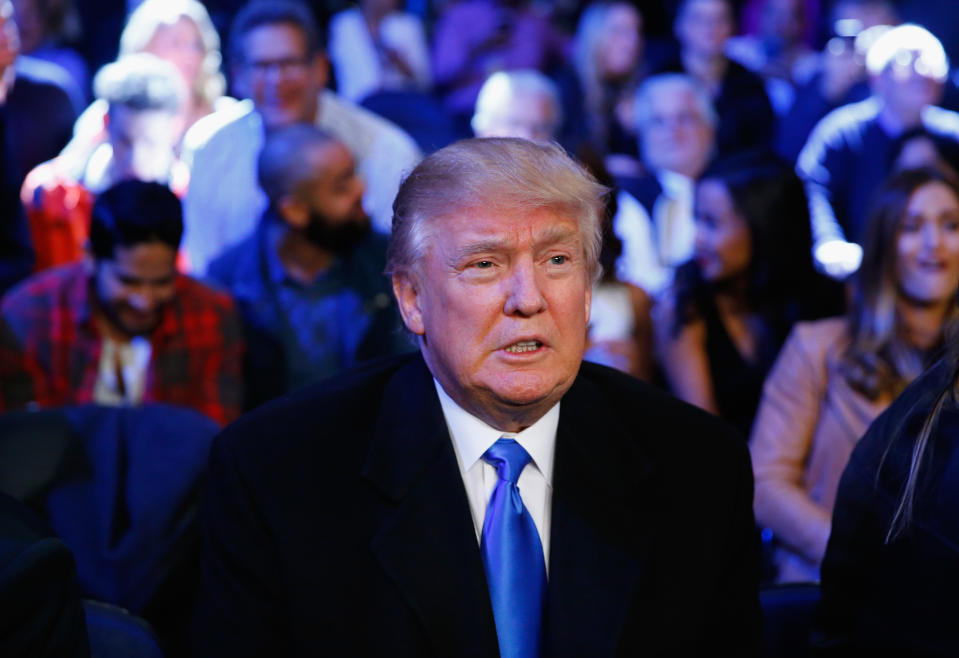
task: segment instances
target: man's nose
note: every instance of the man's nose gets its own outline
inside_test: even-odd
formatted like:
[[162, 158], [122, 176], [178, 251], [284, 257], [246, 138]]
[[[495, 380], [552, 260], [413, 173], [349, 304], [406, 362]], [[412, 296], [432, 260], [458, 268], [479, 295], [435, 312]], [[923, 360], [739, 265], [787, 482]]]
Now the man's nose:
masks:
[[505, 314], [510, 315], [517, 314], [525, 316], [531, 316], [546, 310], [547, 304], [540, 285], [534, 263], [530, 260], [526, 261], [521, 261], [514, 266], [507, 280], [508, 290], [504, 310]]

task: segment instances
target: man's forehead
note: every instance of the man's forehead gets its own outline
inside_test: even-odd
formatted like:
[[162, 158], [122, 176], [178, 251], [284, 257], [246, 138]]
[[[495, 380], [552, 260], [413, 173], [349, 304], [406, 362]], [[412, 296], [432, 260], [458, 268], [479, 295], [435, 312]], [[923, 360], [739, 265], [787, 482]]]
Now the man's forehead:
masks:
[[277, 55], [286, 55], [290, 54], [300, 57], [305, 57], [307, 53], [307, 37], [296, 24], [288, 22], [275, 22], [257, 25], [248, 31], [243, 41], [243, 50], [246, 59], [262, 59]]
[[526, 210], [462, 210], [438, 219], [435, 225], [442, 231], [445, 225], [455, 224], [455, 230], [446, 233], [457, 246], [466, 246], [479, 242], [509, 246], [515, 246], [525, 242], [540, 245], [547, 243], [581, 240], [578, 220], [571, 215], [544, 208]]

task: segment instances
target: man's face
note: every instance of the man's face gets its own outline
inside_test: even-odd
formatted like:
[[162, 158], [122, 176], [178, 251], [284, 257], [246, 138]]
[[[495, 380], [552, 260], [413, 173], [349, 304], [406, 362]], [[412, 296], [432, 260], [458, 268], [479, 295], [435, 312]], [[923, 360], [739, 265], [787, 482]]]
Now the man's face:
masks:
[[407, 328], [422, 338], [422, 351], [431, 371], [449, 395], [466, 410], [502, 431], [517, 431], [538, 419], [568, 391], [578, 371], [584, 350], [591, 295], [581, 233], [575, 220], [546, 209], [503, 211], [472, 209], [434, 220], [428, 252], [412, 274], [394, 276], [394, 287]]
[[262, 116], [266, 129], [273, 129], [299, 122], [314, 123], [318, 107], [318, 95], [327, 82], [327, 63], [322, 55], [310, 56], [305, 36], [296, 26], [287, 23], [263, 24], [251, 30], [246, 36], [243, 43], [244, 60], [240, 65], [236, 82], [241, 95], [251, 98], [256, 108]]
[[695, 96], [690, 90], [680, 88], [664, 87], [650, 97], [649, 114], [640, 128], [643, 157], [648, 167], [654, 171], [664, 170], [679, 173], [695, 179], [705, 167], [713, 150], [714, 130], [700, 112]]
[[323, 146], [311, 150], [309, 158], [312, 162], [312, 170], [318, 173], [303, 185], [300, 192], [303, 203], [308, 207], [309, 223], [306, 228], [306, 235], [318, 245], [336, 251], [342, 251], [349, 248], [368, 233], [370, 224], [362, 205], [364, 186], [356, 171], [353, 157], [349, 150], [339, 142], [331, 142]]
[[677, 20], [675, 31], [683, 50], [704, 57], [716, 57], [722, 55], [726, 41], [733, 35], [734, 24], [729, 5], [725, 0], [690, 0], [685, 6]]
[[175, 159], [174, 149], [178, 133], [178, 117], [164, 110], [137, 110], [124, 106], [110, 107], [108, 126], [108, 140], [112, 148], [112, 173], [114, 181], [136, 179], [151, 182], [163, 182], [169, 179], [171, 167]]
[[100, 310], [114, 327], [129, 336], [147, 335], [158, 326], [162, 316], [163, 307], [173, 299], [175, 292], [176, 268], [176, 250], [167, 244], [156, 242], [148, 242], [127, 247], [117, 246], [112, 259], [98, 260], [96, 264], [95, 283], [97, 303]]
[[556, 117], [550, 100], [543, 94], [516, 90], [513, 93], [503, 98], [502, 106], [492, 112], [487, 126], [483, 130], [477, 131], [477, 137], [517, 137], [540, 142], [547, 142], [553, 139], [556, 126]]
[[873, 88], [887, 107], [891, 108], [906, 125], [918, 123], [922, 111], [926, 106], [938, 104], [942, 95], [943, 85], [922, 68], [922, 61], [917, 58], [916, 53], [905, 53], [895, 58], [880, 75], [873, 78]]

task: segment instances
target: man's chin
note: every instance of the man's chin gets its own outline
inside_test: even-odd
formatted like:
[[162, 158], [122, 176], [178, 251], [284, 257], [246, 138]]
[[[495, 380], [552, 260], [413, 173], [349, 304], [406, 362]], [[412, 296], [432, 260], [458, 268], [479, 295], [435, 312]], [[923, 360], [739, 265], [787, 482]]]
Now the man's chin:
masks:
[[154, 315], [150, 317], [139, 318], [124, 317], [122, 314], [115, 318], [115, 325], [124, 333], [132, 337], [149, 335], [156, 329], [159, 324], [159, 315]]

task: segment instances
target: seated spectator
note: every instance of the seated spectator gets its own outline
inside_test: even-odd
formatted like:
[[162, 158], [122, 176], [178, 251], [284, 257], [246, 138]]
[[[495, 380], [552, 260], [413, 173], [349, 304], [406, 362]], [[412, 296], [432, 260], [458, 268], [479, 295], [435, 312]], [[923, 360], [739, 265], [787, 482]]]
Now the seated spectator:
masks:
[[649, 79], [639, 88], [634, 105], [642, 157], [649, 174], [638, 178], [621, 178], [617, 180], [617, 211], [613, 220], [614, 231], [623, 244], [622, 254], [617, 262], [617, 277], [642, 288], [655, 299], [672, 283], [675, 268], [688, 260], [692, 254], [694, 233], [693, 212], [693, 183], [706, 167], [714, 152], [716, 117], [708, 95], [692, 78], [679, 74], [663, 74]]
[[778, 165], [748, 155], [714, 165], [696, 184], [695, 257], [677, 270], [675, 283], [654, 310], [657, 353], [668, 384], [676, 396], [722, 417], [747, 436], [760, 399], [762, 383], [793, 323], [806, 313], [804, 305], [812, 283], [812, 265], [807, 246], [810, 242], [801, 184], [793, 173]]
[[58, 406], [87, 403], [123, 405], [157, 401], [191, 407], [223, 424], [239, 415], [241, 397], [240, 362], [243, 350], [240, 322], [230, 298], [176, 272], [175, 260], [182, 231], [182, 204], [166, 186], [151, 182], [125, 181], [101, 193], [93, 206], [90, 243], [91, 259], [38, 273], [9, 292], [0, 306], [0, 409]]
[[424, 92], [430, 91], [432, 80], [427, 42], [423, 26], [418, 16], [398, 10], [399, 0], [361, 0], [359, 6], [343, 10], [332, 17], [329, 27], [329, 50], [339, 95], [357, 104], [374, 92], [385, 90], [410, 90]]
[[89, 236], [90, 214], [94, 196], [120, 181], [131, 179], [166, 183], [181, 196], [187, 187], [189, 175], [184, 165], [175, 158], [174, 149], [177, 137], [177, 121], [184, 93], [181, 81], [172, 65], [150, 54], [130, 55], [106, 66], [96, 76], [94, 85], [97, 98], [107, 106], [109, 118], [106, 141], [97, 146], [86, 160], [77, 160], [74, 153], [66, 153], [34, 169], [25, 180], [21, 195], [27, 212], [35, 254], [35, 270], [81, 260]]
[[[221, 59], [219, 37], [207, 11], [198, 0], [144, 0], [129, 16], [120, 38], [119, 58], [138, 53], [147, 53], [172, 63], [182, 78], [186, 93], [177, 119], [177, 154], [181, 149], [181, 141], [186, 131], [199, 119], [217, 110], [225, 110], [236, 101], [224, 94], [225, 80], [220, 71]], [[93, 150], [106, 139], [109, 128], [107, 116], [108, 108], [102, 98], [98, 98], [81, 115], [74, 128], [74, 136], [67, 149], [71, 156], [79, 160], [85, 160]]]
[[678, 6], [674, 29], [679, 45], [679, 56], [659, 68], [659, 72], [684, 72], [698, 81], [707, 91], [713, 100], [718, 119], [716, 140], [718, 153], [723, 157], [738, 151], [771, 149], [775, 127], [775, 116], [761, 78], [738, 63], [729, 59], [725, 53], [726, 42], [735, 30], [732, 0], [682, 0]]
[[862, 253], [860, 244], [865, 226], [866, 214], [874, 192], [889, 171], [892, 151], [898, 136], [918, 126], [953, 142], [959, 142], [959, 114], [935, 106], [941, 97], [943, 84], [948, 72], [948, 61], [940, 43], [930, 32], [916, 25], [903, 25], [889, 30], [874, 42], [867, 53], [866, 66], [869, 73], [872, 96], [866, 100], [841, 107], [827, 115], [814, 129], [799, 157], [797, 170], [805, 183], [809, 200], [816, 263], [826, 274], [841, 280], [858, 268]]
[[[955, 622], [959, 606], [954, 594], [959, 586], [959, 540], [955, 520], [959, 429], [956, 400], [959, 347], [953, 323], [946, 330], [944, 356], [908, 387], [872, 425], [853, 450], [839, 483], [830, 535], [822, 565], [822, 596], [814, 621], [812, 640], [816, 656], [955, 656], [959, 651]], [[954, 186], [947, 194], [949, 210], [936, 215], [903, 218], [923, 226], [909, 255], [912, 284], [938, 280], [939, 284], [907, 291], [911, 296], [945, 289], [947, 275], [955, 287], [955, 255], [952, 264], [932, 267], [927, 259], [936, 230], [955, 238], [959, 203]], [[932, 316], [941, 312], [941, 303], [917, 310]], [[955, 314], [955, 292], [953, 288], [947, 300]]]
[[817, 581], [830, 530], [830, 520], [840, 477], [857, 442], [869, 425], [931, 360], [943, 343], [943, 328], [958, 315], [955, 298], [959, 287], [959, 189], [954, 181], [933, 170], [907, 170], [893, 177], [878, 194], [876, 208], [870, 220], [863, 265], [855, 281], [854, 301], [847, 317], [797, 324], [766, 382], [750, 442], [756, 481], [755, 511], [758, 522], [772, 529], [779, 542], [775, 557], [779, 581]]
[[252, 233], [268, 201], [256, 182], [256, 160], [266, 132], [297, 122], [314, 123], [346, 144], [356, 160], [358, 172], [366, 185], [363, 204], [377, 231], [388, 234], [392, 219], [392, 204], [402, 175], [414, 166], [421, 156], [414, 141], [393, 124], [324, 90], [328, 75], [327, 63], [310, 10], [302, 3], [280, 0], [253, 0], [236, 15], [231, 33], [236, 90], [249, 100], [199, 121], [186, 139], [190, 150], [184, 156], [191, 165], [191, 186], [185, 200], [186, 231], [184, 245], [191, 268], [203, 274], [211, 260]]
[[555, 139], [557, 130], [562, 121], [562, 112], [556, 87], [549, 78], [535, 70], [519, 70], [493, 73], [480, 90], [471, 124], [476, 137], [519, 137], [541, 142], [547, 142]]
[[39, 164], [56, 156], [70, 139], [73, 123], [79, 110], [71, 96], [72, 81], [64, 70], [52, 64], [20, 55], [18, 29], [13, 17], [13, 6], [9, 0], [0, 0], [0, 110], [5, 116], [5, 142], [9, 150], [10, 166], [15, 184], [19, 188], [26, 174]]
[[796, 91], [793, 103], [780, 121], [776, 144], [777, 153], [790, 162], [795, 162], [811, 131], [826, 114], [843, 105], [863, 100], [870, 95], [865, 66], [866, 53], [880, 31], [872, 28], [897, 25], [899, 20], [889, 0], [837, 0], [830, 12], [830, 38], [811, 66], [795, 73]]
[[628, 162], [637, 158], [632, 108], [633, 98], [641, 74], [643, 50], [642, 18], [634, 4], [613, 0], [589, 3], [581, 15], [576, 32], [571, 66], [564, 69], [557, 75], [566, 117], [559, 138], [575, 152], [582, 153], [586, 147], [602, 155], [619, 154], [607, 159], [607, 167], [616, 175], [629, 174]]
[[84, 105], [88, 96], [90, 84], [90, 73], [88, 64], [73, 46], [82, 31], [74, 0], [13, 0], [14, 13], [20, 36], [20, 52], [33, 58], [57, 65], [66, 71], [79, 94], [79, 99]]
[[433, 36], [432, 66], [435, 83], [449, 114], [460, 119], [466, 128], [480, 88], [489, 75], [500, 70], [526, 69], [549, 70], [565, 58], [566, 40], [552, 28], [546, 16], [531, 6], [528, 0], [457, 0], [446, 5], [437, 18]]
[[812, 47], [817, 25], [818, 0], [749, 0], [743, 10], [742, 35], [728, 38], [725, 48], [728, 57], [761, 76], [765, 82], [767, 93], [777, 116], [782, 116], [792, 104], [795, 93], [794, 84], [796, 80], [808, 78], [816, 60], [816, 55]]
[[386, 239], [372, 231], [361, 204], [363, 185], [355, 171], [353, 157], [343, 143], [309, 124], [298, 124], [269, 133], [258, 161], [258, 179], [271, 202], [254, 234], [212, 262], [209, 276], [235, 295], [245, 326], [248, 345], [247, 408], [345, 369], [366, 358], [410, 351], [414, 348], [404, 332], [391, 297], [389, 282], [383, 274], [386, 260]]

